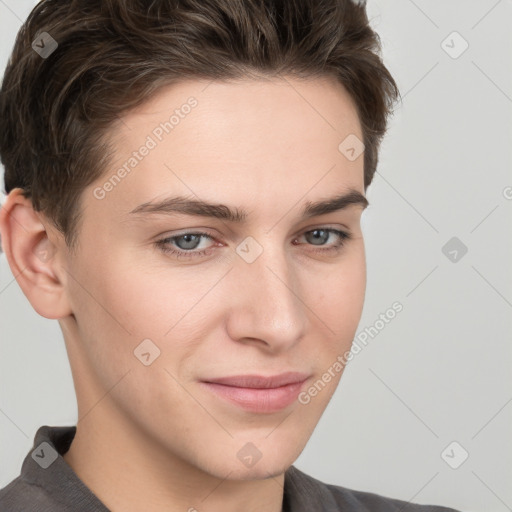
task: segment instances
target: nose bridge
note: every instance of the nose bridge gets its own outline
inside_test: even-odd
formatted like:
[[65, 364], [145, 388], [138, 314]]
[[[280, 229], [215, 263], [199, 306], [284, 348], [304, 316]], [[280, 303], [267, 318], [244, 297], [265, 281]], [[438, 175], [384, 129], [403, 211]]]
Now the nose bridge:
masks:
[[234, 306], [238, 323], [237, 336], [242, 337], [258, 338], [270, 344], [290, 344], [296, 342], [302, 335], [305, 320], [304, 305], [300, 298], [300, 286], [284, 246], [277, 241], [278, 236], [264, 236], [257, 242], [253, 239], [246, 240], [247, 246], [243, 241], [237, 249], [239, 256], [234, 275], [238, 283], [238, 296]]

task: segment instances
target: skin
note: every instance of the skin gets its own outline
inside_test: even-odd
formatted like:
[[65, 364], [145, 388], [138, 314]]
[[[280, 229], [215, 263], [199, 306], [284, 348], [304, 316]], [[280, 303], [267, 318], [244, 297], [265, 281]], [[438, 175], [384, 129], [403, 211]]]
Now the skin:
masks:
[[[339, 383], [341, 371], [307, 405], [297, 402], [275, 413], [250, 413], [202, 389], [200, 379], [243, 374], [275, 375], [292, 369], [311, 375], [302, 389], [308, 389], [351, 345], [362, 313], [366, 284], [365, 249], [360, 223], [363, 208], [358, 206], [303, 220], [298, 216], [305, 202], [327, 198], [352, 188], [364, 194], [363, 155], [351, 162], [337, 148], [348, 134], [363, 136], [354, 103], [341, 85], [328, 79], [301, 81], [289, 78], [216, 82], [188, 81], [169, 87], [126, 116], [110, 131], [115, 155], [106, 175], [84, 190], [77, 254], [70, 253], [60, 232], [16, 190], [10, 192], [0, 216], [3, 247], [14, 276], [37, 313], [60, 321], [77, 394], [78, 412], [77, 435], [63, 458], [107, 507], [114, 511], [281, 511], [285, 470], [299, 457]], [[165, 215], [135, 219], [127, 213], [142, 203], [179, 193], [248, 210], [249, 216], [245, 225], [204, 217]], [[190, 96], [197, 98], [198, 105], [102, 200], [92, 194], [143, 144], [149, 134]], [[207, 231], [214, 239], [201, 238], [198, 250], [211, 247], [210, 255], [185, 260], [161, 251], [155, 241], [196, 230]], [[327, 227], [352, 233], [340, 251], [314, 252], [336, 245], [340, 238], [334, 234], [317, 243], [307, 232]], [[134, 355], [134, 349], [147, 337], [159, 348], [161, 354], [147, 367]], [[264, 250], [254, 262], [248, 263], [234, 251], [250, 235]], [[248, 441], [261, 451], [261, 459], [248, 469], [236, 455]], [[193, 246], [180, 239], [168, 245], [177, 250]], [[39, 250], [47, 250], [50, 257], [38, 258]]]

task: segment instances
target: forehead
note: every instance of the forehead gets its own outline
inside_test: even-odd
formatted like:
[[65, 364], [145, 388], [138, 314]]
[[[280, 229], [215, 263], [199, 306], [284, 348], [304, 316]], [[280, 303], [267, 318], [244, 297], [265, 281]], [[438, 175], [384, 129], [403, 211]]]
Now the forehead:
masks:
[[172, 194], [196, 195], [202, 199], [220, 198], [239, 205], [244, 198], [237, 199], [243, 189], [251, 192], [251, 198], [281, 198], [285, 202], [298, 199], [310, 189], [313, 198], [332, 192], [333, 188], [363, 190], [363, 155], [351, 162], [339, 149], [339, 144], [350, 135], [363, 139], [356, 107], [347, 91], [332, 79], [300, 80], [288, 78], [271, 80], [205, 81], [186, 81], [162, 89], [149, 100], [121, 118], [110, 134], [115, 152], [111, 168], [94, 186], [101, 185], [123, 168], [122, 176], [108, 191], [109, 204], [117, 204], [125, 212], [143, 202]]
[[141, 132], [172, 142], [170, 137], [164, 137], [172, 132], [172, 139], [178, 139], [182, 136], [199, 141], [229, 142], [225, 135], [235, 136], [238, 142], [249, 133], [251, 138], [246, 145], [260, 141], [267, 144], [275, 140], [275, 133], [281, 133], [280, 139], [307, 138], [313, 139], [325, 138], [328, 133], [336, 140], [350, 132], [363, 139], [356, 107], [350, 95], [342, 85], [330, 77], [302, 80], [289, 77], [274, 79], [223, 81], [184, 81], [161, 89], [146, 102], [122, 117], [112, 133], [119, 149], [127, 145], [133, 148], [140, 140]]

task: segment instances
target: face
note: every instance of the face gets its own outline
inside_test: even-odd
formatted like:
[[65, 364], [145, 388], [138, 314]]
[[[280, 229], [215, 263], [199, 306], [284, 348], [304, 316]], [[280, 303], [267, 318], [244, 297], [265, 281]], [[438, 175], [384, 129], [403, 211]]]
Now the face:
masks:
[[[335, 211], [304, 214], [305, 206], [349, 193], [364, 195], [363, 155], [349, 160], [338, 147], [349, 134], [363, 139], [355, 107], [343, 87], [330, 80], [289, 81], [185, 82], [166, 89], [127, 116], [112, 130], [113, 160], [107, 173], [83, 192], [78, 252], [66, 255], [66, 293], [74, 316], [62, 321], [79, 401], [79, 417], [87, 413], [85, 421], [109, 429], [124, 428], [166, 457], [172, 457], [219, 478], [252, 479], [276, 475], [287, 469], [299, 456], [337, 386], [342, 373], [340, 358], [350, 347], [361, 315], [366, 284], [365, 257], [360, 221], [364, 206], [355, 202]], [[299, 371], [302, 383], [270, 389], [243, 389], [249, 382], [231, 386], [204, 383], [227, 377], [245, 375], [274, 376]], [[176, 201], [162, 210], [152, 206], [175, 196], [225, 206], [193, 210]], [[94, 404], [106, 393], [100, 405]]]

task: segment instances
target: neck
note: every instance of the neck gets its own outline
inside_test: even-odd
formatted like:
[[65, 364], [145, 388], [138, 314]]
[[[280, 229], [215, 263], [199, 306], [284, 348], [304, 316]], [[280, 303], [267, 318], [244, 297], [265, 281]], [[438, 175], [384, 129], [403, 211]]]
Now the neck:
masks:
[[77, 432], [69, 449], [63, 457], [77, 475], [111, 512], [126, 512], [143, 510], [150, 512], [177, 510], [192, 512], [264, 512], [282, 512], [284, 473], [271, 478], [259, 480], [230, 480], [228, 475], [223, 479], [217, 478], [173, 454], [165, 453], [142, 435], [134, 426], [110, 421], [98, 422], [98, 415], [94, 414], [94, 422], [85, 418], [77, 424]]

